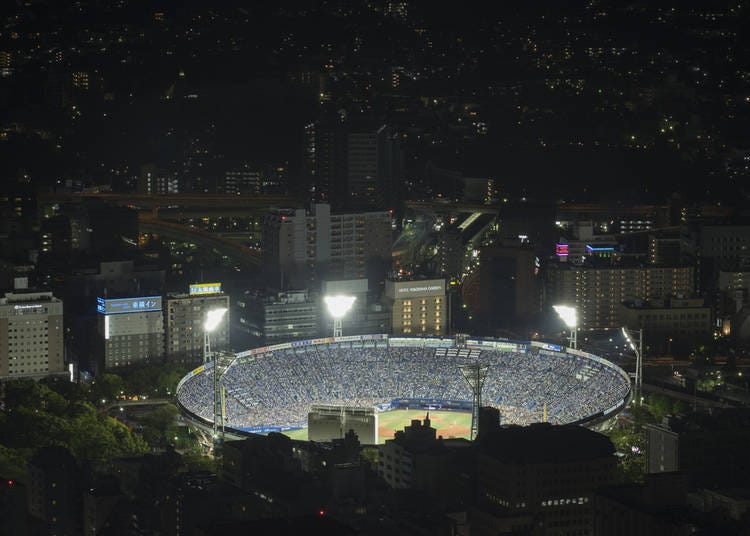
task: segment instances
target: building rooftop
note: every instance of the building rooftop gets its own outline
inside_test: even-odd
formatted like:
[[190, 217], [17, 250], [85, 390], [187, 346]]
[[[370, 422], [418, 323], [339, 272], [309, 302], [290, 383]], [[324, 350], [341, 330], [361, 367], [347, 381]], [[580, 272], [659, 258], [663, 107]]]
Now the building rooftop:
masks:
[[573, 425], [558, 426], [547, 423], [537, 423], [527, 426], [510, 425], [498, 427], [494, 432], [480, 437], [480, 451], [505, 463], [535, 464], [577, 462], [613, 456], [615, 451], [613, 444], [607, 437], [584, 427]]

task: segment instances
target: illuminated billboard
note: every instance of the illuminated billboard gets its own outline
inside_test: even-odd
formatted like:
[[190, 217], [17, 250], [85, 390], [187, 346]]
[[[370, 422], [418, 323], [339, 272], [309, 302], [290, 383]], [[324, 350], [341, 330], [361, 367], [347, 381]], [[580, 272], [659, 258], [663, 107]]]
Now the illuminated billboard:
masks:
[[593, 246], [587, 243], [586, 247], [587, 251], [592, 252], [611, 252], [615, 251], [615, 247], [613, 246]]
[[556, 255], [559, 257], [568, 256], [569, 252], [569, 248], [568, 244], [556, 244], [555, 251]]
[[215, 283], [205, 283], [191, 284], [189, 288], [189, 295], [197, 295], [216, 294], [221, 293], [221, 285], [220, 281]]
[[118, 314], [144, 312], [158, 311], [162, 311], [162, 301], [161, 296], [149, 296], [145, 297], [121, 298], [113, 299], [97, 298], [97, 311], [101, 314], [109, 315], [110, 314]]

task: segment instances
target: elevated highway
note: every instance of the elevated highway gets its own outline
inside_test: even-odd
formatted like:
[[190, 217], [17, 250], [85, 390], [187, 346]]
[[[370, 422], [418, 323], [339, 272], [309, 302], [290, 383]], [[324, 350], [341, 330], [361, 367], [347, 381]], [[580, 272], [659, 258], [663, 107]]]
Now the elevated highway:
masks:
[[404, 202], [405, 209], [417, 212], [438, 213], [460, 214], [466, 213], [497, 214], [499, 209], [497, 204], [490, 205], [479, 203], [453, 202], [425, 201], [417, 201], [409, 200]]
[[288, 208], [303, 208], [303, 201], [292, 196], [246, 196], [215, 194], [180, 194], [158, 195], [130, 193], [80, 193], [58, 192], [43, 192], [38, 195], [38, 200], [40, 205], [81, 202], [87, 200], [99, 200], [122, 206], [126, 206], [139, 210], [149, 210], [156, 214], [163, 209], [176, 210], [183, 209], [200, 214], [201, 209], [215, 209], [237, 211], [253, 211], [264, 210], [271, 207]]
[[185, 217], [240, 216], [258, 215], [272, 207], [287, 208], [298, 208], [303, 206], [299, 199], [287, 196], [248, 196], [199, 194], [149, 195], [144, 194], [44, 192], [39, 194], [38, 199], [41, 208], [52, 204], [75, 203], [99, 200], [113, 205], [126, 206], [138, 211], [139, 232], [155, 234], [181, 241], [193, 243], [204, 248], [209, 248], [231, 258], [234, 263], [246, 268], [258, 268], [262, 262], [260, 252], [229, 238], [169, 220], [181, 219]]
[[188, 226], [158, 219], [147, 212], [140, 212], [138, 218], [139, 232], [155, 234], [172, 238], [182, 241], [194, 243], [202, 247], [209, 248], [229, 257], [235, 262], [244, 267], [256, 268], [262, 265], [262, 257], [259, 251], [245, 246], [233, 240], [225, 238], [217, 234], [204, 231]]

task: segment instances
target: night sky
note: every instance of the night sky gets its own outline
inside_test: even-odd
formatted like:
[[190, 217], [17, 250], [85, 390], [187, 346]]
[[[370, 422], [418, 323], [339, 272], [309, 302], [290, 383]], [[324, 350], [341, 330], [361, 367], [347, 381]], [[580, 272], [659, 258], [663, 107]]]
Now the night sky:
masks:
[[[217, 174], [230, 162], [289, 163], [291, 189], [304, 192], [306, 180], [302, 156], [302, 128], [325, 110], [346, 111], [348, 117], [373, 116], [405, 132], [406, 177], [419, 177], [426, 161], [473, 176], [494, 176], [505, 193], [580, 200], [620, 199], [659, 202], [675, 190], [697, 199], [733, 200], [748, 172], [738, 161], [749, 144], [743, 126], [748, 118], [748, 52], [739, 39], [749, 11], [741, 3], [709, 2], [620, 3], [607, 1], [502, 3], [490, 8], [483, 2], [439, 7], [430, 2], [409, 2], [403, 18], [387, 11], [393, 2], [285, 2], [269, 4], [226, 2], [210, 7], [203, 2], [130, 2], [109, 0], [67, 3], [41, 1], [6, 3], [0, 50], [9, 51], [9, 69], [0, 81], [1, 126], [9, 132], [0, 147], [1, 173], [11, 179], [27, 173], [41, 186], [67, 178], [89, 184], [111, 184], [115, 190], [131, 189], [139, 167], [152, 161], [175, 173], [188, 173], [183, 163], [200, 151], [203, 167]], [[328, 100], [319, 103], [316, 87], [295, 82], [295, 74], [304, 71], [324, 74]], [[481, 134], [464, 130], [459, 110], [470, 103], [487, 129]], [[69, 87], [72, 73], [86, 72], [90, 79], [86, 90]], [[402, 75], [398, 89], [388, 85], [393, 71]], [[441, 103], [425, 107], [422, 101], [435, 96]]]

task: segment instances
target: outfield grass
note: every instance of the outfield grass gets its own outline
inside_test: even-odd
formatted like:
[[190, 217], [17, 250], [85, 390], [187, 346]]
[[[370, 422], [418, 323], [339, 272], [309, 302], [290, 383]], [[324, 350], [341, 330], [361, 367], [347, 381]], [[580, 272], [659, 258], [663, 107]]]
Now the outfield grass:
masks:
[[[432, 427], [436, 428], [438, 436], [445, 438], [468, 438], [470, 433], [471, 419], [471, 412], [436, 411], [432, 410], [429, 413]], [[393, 437], [396, 430], [402, 430], [406, 426], [410, 425], [412, 420], [423, 420], [427, 414], [427, 410], [394, 410], [378, 414], [379, 426], [378, 432], [380, 444]], [[294, 439], [307, 440], [307, 428], [283, 433]]]

